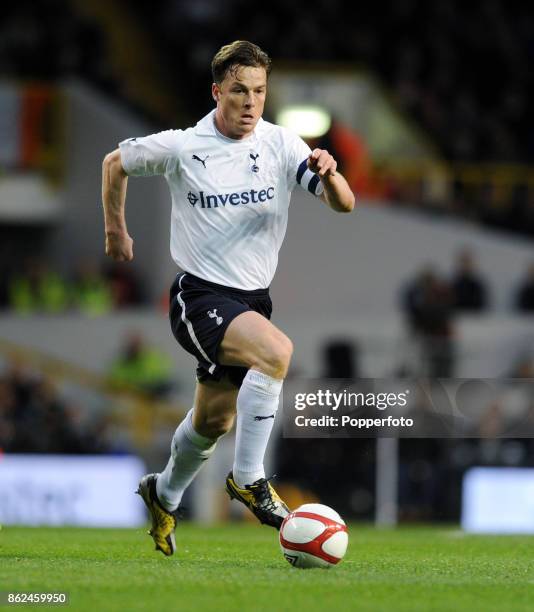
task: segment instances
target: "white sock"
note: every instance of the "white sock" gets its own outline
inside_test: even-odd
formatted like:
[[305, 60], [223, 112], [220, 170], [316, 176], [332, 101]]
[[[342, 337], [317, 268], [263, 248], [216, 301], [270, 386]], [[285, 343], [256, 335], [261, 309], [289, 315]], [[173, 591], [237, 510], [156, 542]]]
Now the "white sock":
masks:
[[184, 492], [200, 470], [204, 462], [208, 459], [215, 449], [216, 441], [200, 435], [194, 430], [192, 421], [193, 409], [191, 409], [176, 430], [171, 443], [171, 456], [163, 472], [159, 474], [156, 483], [156, 493], [161, 504], [168, 510], [173, 510], [177, 508], [182, 498]]
[[247, 484], [251, 484], [257, 480], [265, 477], [263, 463], [265, 452], [273, 426], [276, 414], [283, 381], [254, 370], [248, 370], [237, 397], [237, 415], [235, 453], [235, 458], [233, 468], [233, 478], [240, 488]]

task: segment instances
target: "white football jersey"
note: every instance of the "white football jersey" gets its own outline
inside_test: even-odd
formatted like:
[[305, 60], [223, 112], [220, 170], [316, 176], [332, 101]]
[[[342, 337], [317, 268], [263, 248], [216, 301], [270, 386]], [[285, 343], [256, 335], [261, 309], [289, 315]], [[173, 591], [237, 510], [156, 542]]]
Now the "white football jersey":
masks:
[[164, 175], [170, 188], [172, 200], [170, 249], [172, 258], [181, 269], [203, 279], [226, 286], [247, 290], [269, 287], [277, 267], [278, 255], [286, 230], [291, 192], [297, 184], [317, 197], [324, 191], [319, 177], [308, 170], [306, 162], [311, 150], [300, 137], [288, 130], [260, 119], [253, 133], [247, 138], [236, 140], [225, 137], [215, 127], [213, 110], [193, 127], [185, 130], [169, 130], [145, 137], [131, 138], [120, 143], [122, 165], [128, 175], [137, 176]]

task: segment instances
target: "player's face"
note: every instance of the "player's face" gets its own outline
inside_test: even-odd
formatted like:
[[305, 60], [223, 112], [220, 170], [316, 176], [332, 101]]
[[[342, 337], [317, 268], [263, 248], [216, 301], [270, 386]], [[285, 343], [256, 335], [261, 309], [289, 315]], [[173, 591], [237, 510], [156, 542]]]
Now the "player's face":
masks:
[[223, 81], [219, 84], [213, 84], [212, 89], [213, 96], [217, 103], [216, 120], [217, 127], [222, 134], [230, 138], [239, 139], [245, 138], [252, 133], [264, 110], [267, 84], [267, 77], [266, 70], [262, 67], [239, 66], [228, 71]]

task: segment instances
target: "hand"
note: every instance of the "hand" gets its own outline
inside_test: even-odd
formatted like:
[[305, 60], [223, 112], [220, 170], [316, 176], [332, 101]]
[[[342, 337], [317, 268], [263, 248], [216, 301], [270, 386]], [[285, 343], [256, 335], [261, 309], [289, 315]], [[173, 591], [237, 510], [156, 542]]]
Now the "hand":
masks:
[[105, 250], [106, 254], [116, 261], [131, 261], [133, 258], [133, 239], [126, 233], [122, 234], [108, 233], [106, 235], [106, 243]]
[[331, 154], [329, 154], [327, 150], [323, 150], [316, 148], [311, 153], [307, 161], [308, 168], [314, 173], [319, 175], [320, 178], [330, 176], [336, 175], [337, 163]]

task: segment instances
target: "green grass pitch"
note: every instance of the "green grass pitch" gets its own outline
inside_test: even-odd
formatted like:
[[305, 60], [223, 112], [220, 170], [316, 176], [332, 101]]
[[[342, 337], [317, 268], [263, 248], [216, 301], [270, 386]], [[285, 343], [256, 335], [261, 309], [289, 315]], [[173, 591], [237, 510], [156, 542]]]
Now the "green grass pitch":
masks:
[[[349, 526], [349, 548], [344, 561], [333, 570], [300, 570], [292, 568], [280, 554], [276, 531], [264, 526], [244, 525], [205, 527], [184, 523], [177, 530], [178, 550], [174, 557], [166, 558], [152, 550], [152, 541], [142, 529], [126, 530], [56, 528], [13, 528], [6, 526], [0, 531], [0, 591], [68, 591], [71, 603], [59, 608], [95, 612], [102, 610], [133, 611], [137, 610], [202, 611], [244, 610], [254, 612], [346, 610], [371, 611], [496, 611], [503, 612], [534, 610], [534, 537], [504, 537], [466, 536], [453, 529], [419, 527], [383, 531], [355, 524]], [[23, 606], [27, 609], [46, 606]]]

